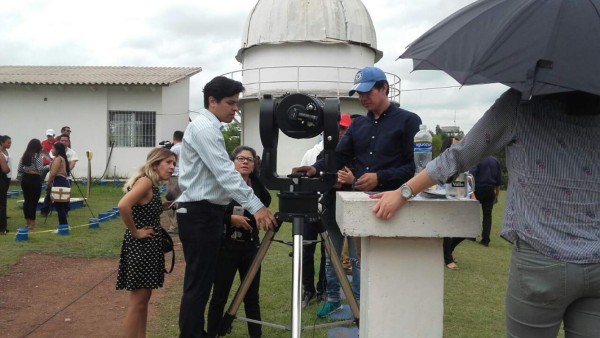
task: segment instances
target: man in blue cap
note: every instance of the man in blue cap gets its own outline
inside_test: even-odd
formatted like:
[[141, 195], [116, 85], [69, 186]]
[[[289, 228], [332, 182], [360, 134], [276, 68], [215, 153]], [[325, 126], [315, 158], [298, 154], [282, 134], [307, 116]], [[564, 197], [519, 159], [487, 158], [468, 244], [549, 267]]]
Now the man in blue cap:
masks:
[[[355, 118], [336, 148], [336, 158], [339, 169], [345, 166], [353, 166], [355, 170], [353, 189], [361, 191], [385, 191], [397, 189], [414, 175], [415, 169], [413, 150], [414, 135], [420, 130], [421, 118], [416, 114], [398, 107], [389, 100], [389, 85], [386, 75], [381, 69], [374, 67], [365, 67], [357, 72], [354, 81], [354, 85], [349, 92], [349, 97], [358, 92], [360, 102], [367, 111], [366, 116]], [[320, 318], [340, 309], [340, 300], [328, 291], [328, 298], [322, 309], [317, 313]], [[310, 166], [295, 167], [292, 172], [304, 172], [310, 177], [325, 170], [325, 162], [321, 160]], [[353, 272], [353, 289], [356, 289], [356, 276]], [[361, 269], [359, 265], [352, 270]], [[329, 289], [329, 277], [327, 283]]]

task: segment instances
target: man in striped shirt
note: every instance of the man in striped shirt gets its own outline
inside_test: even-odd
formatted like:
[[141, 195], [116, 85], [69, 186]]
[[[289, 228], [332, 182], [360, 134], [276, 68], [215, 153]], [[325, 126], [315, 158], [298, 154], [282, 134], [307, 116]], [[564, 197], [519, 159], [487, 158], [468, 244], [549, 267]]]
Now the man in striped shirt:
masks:
[[273, 215], [254, 194], [253, 189], [245, 183], [229, 158], [221, 131], [222, 123], [230, 123], [238, 110], [239, 94], [245, 89], [240, 82], [219, 76], [207, 83], [203, 90], [205, 107], [188, 126], [184, 133], [179, 162], [179, 184], [182, 194], [178, 199], [177, 220], [186, 263], [179, 321], [180, 337], [207, 337], [204, 328], [204, 313], [214, 279], [217, 259], [223, 233], [223, 220], [225, 208], [232, 198], [254, 215], [259, 229], [271, 229], [277, 224]]

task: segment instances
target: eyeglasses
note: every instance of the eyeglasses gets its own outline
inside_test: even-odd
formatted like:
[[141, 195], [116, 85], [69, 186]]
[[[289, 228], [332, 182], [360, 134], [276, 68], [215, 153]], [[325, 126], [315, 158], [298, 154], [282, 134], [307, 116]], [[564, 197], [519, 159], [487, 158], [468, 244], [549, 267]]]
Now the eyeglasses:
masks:
[[235, 160], [239, 162], [242, 162], [247, 161], [249, 163], [253, 163], [254, 161], [255, 160], [251, 157], [248, 157], [239, 156], [235, 157]]

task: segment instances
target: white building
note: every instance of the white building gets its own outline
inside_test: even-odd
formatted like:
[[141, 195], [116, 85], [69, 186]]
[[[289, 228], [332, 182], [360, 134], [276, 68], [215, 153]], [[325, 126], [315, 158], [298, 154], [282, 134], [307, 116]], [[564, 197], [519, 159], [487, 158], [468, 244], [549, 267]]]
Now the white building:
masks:
[[[347, 97], [357, 70], [366, 66], [372, 66], [384, 55], [377, 47], [376, 35], [370, 15], [360, 0], [259, 0], [249, 15], [244, 28], [241, 47], [235, 58], [242, 63], [242, 70], [228, 75], [244, 84], [246, 91], [242, 100], [242, 144], [254, 147], [260, 154], [263, 150], [259, 133], [259, 99], [265, 94], [272, 94], [276, 97], [288, 93], [314, 94], [320, 98], [337, 97], [341, 102], [341, 111], [353, 114], [366, 113], [356, 97]], [[305, 151], [316, 143], [316, 139], [292, 139], [280, 132], [279, 141], [277, 170], [280, 175], [290, 173], [292, 168], [299, 165]], [[400, 78], [392, 74], [387, 74], [392, 99], [399, 102]]]
[[86, 152], [92, 152], [91, 171], [93, 177], [127, 177], [143, 163], [150, 149], [163, 140], [171, 140], [174, 130], [184, 130], [188, 122], [189, 100], [189, 78], [201, 71], [201, 68], [131, 67], [75, 67], [53, 66], [0, 66], [0, 134], [9, 135], [12, 139], [11, 153], [14, 159], [15, 170], [28, 142], [34, 137], [44, 141], [46, 129], [54, 129], [58, 136], [62, 126], [69, 126], [72, 131], [71, 136], [72, 148], [77, 152], [80, 160], [73, 171], [76, 178], [86, 177], [88, 167]]

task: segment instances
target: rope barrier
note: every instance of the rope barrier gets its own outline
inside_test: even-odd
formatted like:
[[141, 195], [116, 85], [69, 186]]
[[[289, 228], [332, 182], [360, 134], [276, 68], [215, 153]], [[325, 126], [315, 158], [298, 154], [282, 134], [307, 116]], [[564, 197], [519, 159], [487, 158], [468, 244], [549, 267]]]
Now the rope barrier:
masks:
[[[119, 214], [118, 210], [116, 207], [104, 213], [100, 213], [99, 216], [95, 218], [89, 218], [88, 223], [77, 225], [69, 226], [61, 229], [60, 225], [54, 229], [31, 231], [27, 228], [18, 228], [15, 234], [15, 239], [18, 241], [28, 240], [28, 235], [35, 235], [48, 233], [57, 234], [57, 233], [61, 234], [60, 230], [70, 230], [84, 227], [88, 227], [88, 229], [95, 229], [99, 228], [99, 223], [104, 222], [111, 219], [116, 219]], [[101, 217], [100, 215], [105, 215]]]

